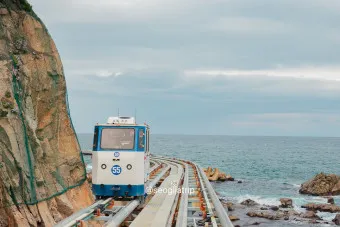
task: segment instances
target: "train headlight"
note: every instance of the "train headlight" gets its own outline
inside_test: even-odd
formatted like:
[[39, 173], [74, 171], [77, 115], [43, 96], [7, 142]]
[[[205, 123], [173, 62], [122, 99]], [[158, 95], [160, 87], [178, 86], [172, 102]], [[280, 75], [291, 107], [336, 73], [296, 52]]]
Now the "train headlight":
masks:
[[130, 164], [128, 164], [127, 167], [128, 170], [131, 170], [132, 169], [132, 165]]
[[102, 164], [101, 167], [102, 169], [106, 169], [107, 168], [106, 164]]

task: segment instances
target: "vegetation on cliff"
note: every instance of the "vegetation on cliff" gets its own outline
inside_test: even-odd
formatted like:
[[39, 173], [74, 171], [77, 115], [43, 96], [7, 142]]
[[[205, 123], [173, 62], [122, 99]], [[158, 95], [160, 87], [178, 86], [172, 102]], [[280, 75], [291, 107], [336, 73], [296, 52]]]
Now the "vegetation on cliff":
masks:
[[66, 85], [61, 61], [57, 49], [46, 28], [32, 10], [31, 5], [25, 0], [0, 0], [0, 7], [0, 194], [0, 226], [36, 226], [40, 223], [49, 226], [69, 215], [81, 207], [86, 206], [92, 202], [91, 194], [87, 184], [85, 168], [77, 139], [68, 111]]

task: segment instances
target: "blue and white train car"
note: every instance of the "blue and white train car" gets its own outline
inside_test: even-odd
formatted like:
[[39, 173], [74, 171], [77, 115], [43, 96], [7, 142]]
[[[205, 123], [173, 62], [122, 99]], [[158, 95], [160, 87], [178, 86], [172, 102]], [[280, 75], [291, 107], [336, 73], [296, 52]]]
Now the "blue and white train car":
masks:
[[149, 143], [149, 136], [150, 134], [148, 125], [138, 125], [133, 117], [109, 117], [107, 124], [98, 124], [95, 126], [92, 158], [92, 186], [93, 192], [97, 198], [110, 197], [120, 198], [135, 197], [143, 198], [146, 192], [145, 184], [149, 177], [150, 158]]

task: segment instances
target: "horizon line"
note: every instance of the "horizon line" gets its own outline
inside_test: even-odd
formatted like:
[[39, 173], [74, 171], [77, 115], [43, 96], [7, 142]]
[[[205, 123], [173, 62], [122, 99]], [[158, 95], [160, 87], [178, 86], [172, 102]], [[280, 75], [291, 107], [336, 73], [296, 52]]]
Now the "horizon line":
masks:
[[[236, 134], [179, 134], [169, 133], [171, 134], [163, 133], [151, 133], [151, 135], [170, 136], [221, 136], [240, 137], [291, 137], [310, 138], [340, 138], [340, 136], [334, 135], [335, 136], [327, 135], [254, 135]], [[76, 132], [77, 135], [84, 134], [93, 134], [93, 132], [79, 132], [81, 133]]]

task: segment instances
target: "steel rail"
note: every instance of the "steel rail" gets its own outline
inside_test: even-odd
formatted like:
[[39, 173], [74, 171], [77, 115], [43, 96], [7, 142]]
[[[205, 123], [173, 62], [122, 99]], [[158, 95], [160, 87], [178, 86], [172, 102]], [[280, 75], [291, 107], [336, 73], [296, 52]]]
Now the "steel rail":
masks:
[[81, 220], [90, 215], [94, 212], [96, 207], [99, 205], [105, 205], [109, 203], [112, 199], [113, 198], [111, 198], [104, 200], [100, 200], [88, 207], [77, 212], [65, 219], [56, 224], [54, 227], [69, 227], [73, 226], [77, 224], [77, 221]]
[[109, 220], [102, 226], [109, 227], [116, 227], [120, 226], [120, 225], [140, 204], [140, 202], [137, 198], [136, 200], [131, 201], [128, 205], [123, 208]]
[[188, 169], [189, 171], [188, 164], [183, 162], [183, 163], [185, 167], [185, 171], [184, 176], [182, 189], [186, 190], [184, 192], [182, 191], [179, 209], [178, 212], [176, 223], [176, 227], [186, 227], [187, 225], [187, 218], [188, 200], [188, 193], [187, 193], [189, 190], [189, 176]]
[[[211, 222], [213, 227], [221, 226], [224, 227], [231, 227], [233, 226], [226, 211], [219, 200], [213, 188], [201, 167], [195, 163], [191, 162], [193, 164], [192, 168], [196, 168], [198, 175], [198, 179], [200, 183], [207, 210], [212, 215]], [[150, 172], [156, 170], [160, 165], [167, 164], [155, 178], [146, 183], [147, 194], [151, 193], [151, 189], [155, 187], [160, 180], [175, 166], [179, 169], [185, 170], [177, 176], [178, 178], [183, 190], [189, 187], [189, 165], [185, 162], [187, 161], [163, 157], [152, 156], [151, 160], [154, 164], [153, 168], [150, 169]], [[182, 193], [180, 198], [178, 194], [173, 200], [170, 211], [170, 215], [168, 219], [168, 226], [176, 216], [176, 227], [186, 227], [188, 224], [188, 206], [189, 202], [188, 193]], [[78, 221], [87, 219], [93, 215], [96, 208], [101, 205], [107, 206], [113, 198], [109, 198], [105, 200], [100, 200], [88, 207], [80, 211], [63, 220], [55, 225], [57, 227], [71, 227], [76, 225]], [[104, 226], [109, 227], [118, 227], [128, 216], [132, 214], [135, 209], [141, 204], [140, 200], [133, 200], [125, 206], [119, 209], [117, 213], [112, 217], [108, 217]], [[165, 203], [161, 206], [165, 207]], [[168, 200], [167, 203], [171, 204]], [[196, 225], [195, 221], [193, 225]]]
[[194, 164], [195, 167], [198, 173], [198, 175], [201, 187], [201, 191], [203, 192], [203, 196], [206, 203], [207, 208], [210, 215], [214, 215], [211, 218], [211, 222], [213, 226], [213, 227], [217, 227], [217, 224], [211, 204], [209, 198], [207, 194], [206, 189], [204, 184], [205, 184], [202, 179], [202, 175], [199, 170], [196, 164]]
[[[203, 191], [202, 189], [206, 201], [209, 212], [212, 212], [212, 208], [210, 202], [210, 201], [206, 193], [206, 191], [207, 191], [210, 197], [211, 201], [214, 206], [214, 209], [216, 213], [220, 223], [222, 227], [233, 227], [233, 226], [225, 209], [218, 198], [215, 191], [210, 183], [203, 170], [200, 166], [193, 162], [190, 163], [193, 163], [198, 171], [199, 175], [199, 178], [203, 181], [201, 184], [204, 189]], [[172, 159], [165, 157], [157, 157], [157, 159], [161, 160], [176, 161]], [[216, 219], [212, 217], [212, 220], [216, 225], [217, 226]]]
[[233, 225], [229, 218], [229, 217], [225, 209], [218, 198], [218, 197], [215, 192], [215, 191], [210, 183], [203, 170], [201, 167], [195, 164], [196, 167], [198, 168], [206, 187], [211, 199], [220, 222], [222, 226], [223, 227], [233, 227]]

